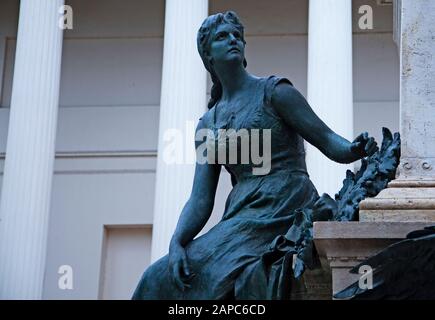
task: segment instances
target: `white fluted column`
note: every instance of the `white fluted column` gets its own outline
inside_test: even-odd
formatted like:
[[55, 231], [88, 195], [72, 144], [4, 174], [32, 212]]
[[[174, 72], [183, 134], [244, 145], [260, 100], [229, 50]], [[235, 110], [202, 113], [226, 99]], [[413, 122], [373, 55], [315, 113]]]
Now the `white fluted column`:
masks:
[[[352, 67], [352, 0], [309, 0], [308, 79], [308, 101], [318, 116], [330, 127], [336, 132], [352, 142], [353, 136], [353, 100]], [[339, 190], [345, 177], [345, 171], [352, 166], [335, 163], [327, 158], [314, 147], [307, 143], [307, 167], [312, 180], [320, 193], [327, 192], [333, 197]]]
[[0, 211], [0, 299], [41, 299], [45, 267], [47, 235], [54, 156], [61, 62], [63, 30], [58, 26], [59, 10], [64, 0], [21, 0], [11, 106]]
[[[194, 171], [194, 129], [200, 117], [206, 110], [206, 72], [197, 50], [196, 41], [197, 32], [201, 24], [208, 14], [208, 0], [166, 0], [163, 64], [161, 96], [158, 152], [152, 245], [152, 261], [156, 260], [168, 252], [169, 243], [176, 226], [180, 213], [190, 194], [192, 186]], [[178, 156], [178, 160], [170, 156], [172, 155]]]

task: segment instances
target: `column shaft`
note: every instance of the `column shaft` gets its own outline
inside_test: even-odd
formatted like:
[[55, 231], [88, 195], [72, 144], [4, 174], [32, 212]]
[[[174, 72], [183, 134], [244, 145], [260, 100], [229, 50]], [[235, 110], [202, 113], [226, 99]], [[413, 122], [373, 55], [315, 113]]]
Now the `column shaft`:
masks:
[[[168, 252], [169, 243], [182, 209], [190, 194], [192, 186], [194, 171], [194, 129], [200, 117], [206, 111], [206, 71], [198, 54], [196, 44], [197, 31], [208, 13], [208, 0], [167, 0], [166, 3], [162, 83], [160, 109], [159, 137], [156, 182], [152, 247], [152, 261], [156, 260]], [[172, 147], [182, 151], [181, 159], [175, 163], [168, 163], [168, 150]], [[182, 133], [180, 140], [177, 133]]]
[[0, 299], [41, 299], [45, 267], [47, 235], [54, 156], [59, 90], [63, 31], [58, 25], [60, 6], [64, 4], [63, 0], [21, 0], [11, 106], [0, 211]]
[[[353, 138], [353, 96], [352, 73], [352, 5], [351, 0], [310, 0], [309, 7], [308, 76], [308, 101], [318, 116], [332, 129], [339, 134], [350, 140]], [[307, 167], [312, 180], [320, 193], [326, 192], [333, 196], [341, 187], [346, 170], [352, 166], [335, 163], [327, 158], [314, 147], [307, 143]]]

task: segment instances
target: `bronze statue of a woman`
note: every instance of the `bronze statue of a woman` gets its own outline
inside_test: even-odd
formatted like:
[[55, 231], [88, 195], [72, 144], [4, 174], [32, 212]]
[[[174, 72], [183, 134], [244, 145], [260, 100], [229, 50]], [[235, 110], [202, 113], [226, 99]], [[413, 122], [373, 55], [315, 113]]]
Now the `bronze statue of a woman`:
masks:
[[[377, 151], [376, 142], [365, 133], [350, 142], [332, 131], [313, 111], [305, 99], [293, 86], [289, 80], [273, 76], [262, 78], [251, 75], [246, 70], [244, 29], [235, 12], [226, 12], [209, 16], [199, 29], [197, 42], [199, 52], [206, 68], [210, 72], [213, 84], [208, 110], [199, 121], [197, 130], [206, 129], [212, 130], [217, 140], [219, 129], [248, 129], [271, 129], [271, 148], [270, 171], [262, 176], [253, 174], [253, 164], [229, 163], [197, 163], [192, 192], [182, 212], [170, 244], [169, 254], [152, 264], [144, 273], [133, 295], [133, 299], [227, 299], [240, 298], [240, 293], [246, 290], [252, 265], [258, 261], [274, 239], [287, 231], [294, 221], [296, 209], [312, 205], [320, 198], [310, 179], [306, 169], [303, 139], [315, 146], [330, 159], [342, 163], [351, 163]], [[233, 178], [233, 188], [228, 197], [222, 220], [207, 233], [194, 239], [207, 222], [212, 210], [222, 164]]]

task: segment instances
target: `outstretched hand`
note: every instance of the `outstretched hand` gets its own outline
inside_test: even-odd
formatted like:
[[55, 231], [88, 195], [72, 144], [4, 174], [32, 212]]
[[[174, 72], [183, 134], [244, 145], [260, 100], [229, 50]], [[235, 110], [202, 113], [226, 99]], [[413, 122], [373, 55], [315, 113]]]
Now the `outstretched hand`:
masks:
[[361, 158], [372, 155], [379, 150], [379, 149], [376, 142], [373, 137], [369, 137], [368, 133], [364, 132], [359, 135], [352, 143], [350, 147], [352, 153], [358, 155], [360, 159]]
[[187, 288], [190, 288], [189, 282], [194, 276], [194, 274], [190, 272], [190, 270], [185, 249], [178, 243], [171, 243], [169, 254], [169, 271], [172, 278], [178, 288], [183, 291]]

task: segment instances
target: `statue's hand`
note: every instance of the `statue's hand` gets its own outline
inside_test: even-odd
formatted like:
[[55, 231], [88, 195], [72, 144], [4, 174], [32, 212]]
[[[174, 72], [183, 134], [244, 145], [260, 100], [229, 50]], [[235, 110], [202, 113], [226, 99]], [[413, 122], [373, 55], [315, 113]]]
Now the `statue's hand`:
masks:
[[195, 276], [190, 271], [188, 263], [186, 251], [179, 243], [175, 242], [171, 242], [169, 253], [169, 271], [171, 276], [173, 280], [179, 289], [183, 291], [187, 288], [190, 288], [189, 281]]
[[376, 152], [378, 151], [377, 143], [376, 142], [373, 137], [369, 137], [368, 133], [364, 132], [359, 135], [352, 143], [350, 147], [351, 152], [355, 154], [360, 158], [367, 157], [365, 156], [370, 156]]

